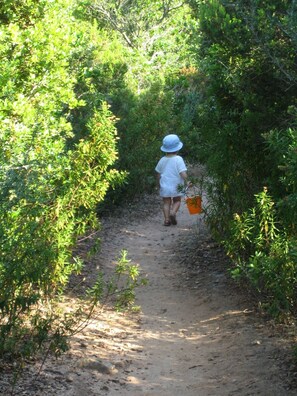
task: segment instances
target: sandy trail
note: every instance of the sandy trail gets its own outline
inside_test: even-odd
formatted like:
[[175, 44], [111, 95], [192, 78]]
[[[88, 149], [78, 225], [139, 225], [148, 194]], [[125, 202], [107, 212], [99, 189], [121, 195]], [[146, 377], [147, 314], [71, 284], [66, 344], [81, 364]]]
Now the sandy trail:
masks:
[[252, 307], [245, 300], [243, 295], [237, 294], [224, 270], [226, 259], [221, 251], [211, 239], [203, 222], [203, 216], [189, 216], [187, 209], [184, 205], [180, 212], [177, 226], [163, 227], [160, 213], [129, 228], [122, 228], [128, 237], [122, 247], [129, 251], [133, 262], [140, 263], [143, 272], [147, 274], [150, 284], [139, 291], [137, 299], [142, 308], [140, 328], [136, 338], [133, 336], [131, 341], [138, 353], [131, 356], [132, 363], [127, 371], [127, 376], [120, 387], [109, 389], [108, 395], [187, 396], [240, 395], [293, 395], [282, 375], [280, 356], [284, 354], [282, 342], [274, 337], [261, 319], [256, 317]]
[[227, 261], [226, 257], [210, 236], [204, 223], [203, 215], [190, 216], [185, 205], [181, 207], [176, 226], [164, 227], [158, 197], [154, 197], [156, 202], [146, 201], [146, 210], [137, 205], [115, 217], [103, 219], [102, 251], [88, 263], [87, 276], [92, 278], [97, 267], [110, 269], [121, 250], [126, 249], [131, 262], [141, 266], [142, 275], [147, 277], [149, 284], [137, 290], [137, 302], [141, 307], [140, 313], [132, 314], [118, 313], [108, 310], [97, 316], [83, 332], [72, 338], [70, 351], [57, 361], [48, 360], [39, 376], [32, 382], [34, 367], [29, 368], [26, 375], [15, 389], [15, 394], [25, 395], [102, 396], [201, 396], [248, 395], [289, 396], [297, 394], [297, 390], [293, 385], [293, 366], [290, 362], [290, 352], [288, 343], [278, 335], [275, 328], [258, 315], [243, 293], [233, 285], [226, 271]]

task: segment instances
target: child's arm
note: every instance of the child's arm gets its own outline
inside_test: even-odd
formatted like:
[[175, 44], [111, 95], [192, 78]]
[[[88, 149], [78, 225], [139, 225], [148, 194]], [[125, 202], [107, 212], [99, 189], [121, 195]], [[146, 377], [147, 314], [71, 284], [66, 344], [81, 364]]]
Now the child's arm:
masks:
[[192, 187], [192, 183], [190, 182], [187, 183], [187, 180], [188, 176], [186, 171], [182, 171], [184, 172], [180, 172], [180, 176], [182, 177], [184, 181], [184, 185], [187, 187]]
[[186, 180], [188, 176], [187, 177], [187, 172], [186, 171], [182, 171], [181, 173], [180, 171], [180, 176], [182, 177], [185, 182]]
[[161, 174], [157, 172], [156, 173], [157, 185], [160, 186], [160, 180]]

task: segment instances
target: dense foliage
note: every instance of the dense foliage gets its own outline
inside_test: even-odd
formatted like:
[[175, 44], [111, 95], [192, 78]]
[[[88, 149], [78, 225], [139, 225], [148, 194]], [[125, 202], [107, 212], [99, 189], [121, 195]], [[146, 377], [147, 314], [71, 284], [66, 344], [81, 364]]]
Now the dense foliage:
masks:
[[[197, 41], [197, 65], [206, 82], [201, 100], [197, 102], [195, 127], [199, 135], [198, 158], [206, 164], [213, 179], [210, 191], [212, 205], [209, 209], [209, 221], [213, 229], [232, 251], [236, 251], [237, 276], [241, 269], [262, 292], [266, 293], [277, 311], [296, 308], [296, 188], [296, 129], [297, 113], [296, 109], [297, 79], [296, 57], [297, 41], [296, 29], [297, 15], [296, 3], [288, 1], [211, 1], [190, 1], [199, 24], [199, 37]], [[262, 218], [263, 213], [274, 219], [275, 226], [268, 239], [269, 221]], [[261, 195], [264, 187], [272, 203], [265, 207], [266, 199]]]
[[[127, 71], [125, 75], [125, 84], [113, 92], [111, 99], [111, 108], [119, 118], [117, 125], [119, 136], [119, 160], [116, 165], [118, 169], [128, 171], [127, 184], [121, 188], [121, 198], [134, 196], [139, 193], [146, 191], [150, 192], [155, 185], [155, 179], [153, 170], [160, 156], [160, 143], [165, 135], [170, 132], [177, 133], [177, 122], [174, 110], [174, 88], [177, 83], [180, 69], [188, 63], [191, 56], [185, 44], [191, 31], [190, 9], [185, 2], [177, 0], [160, 0], [108, 1], [95, 0], [88, 5], [91, 15], [95, 17], [101, 27], [111, 29], [117, 33], [126, 49]], [[120, 195], [116, 192], [109, 195], [110, 199], [118, 200]]]
[[96, 51], [104, 44], [105, 36], [101, 39], [96, 29], [74, 17], [74, 1], [63, 1], [53, 2], [2, 2], [0, 7], [1, 23], [0, 37], [1, 69], [0, 93], [1, 97], [0, 120], [1, 153], [0, 158], [0, 239], [1, 247], [0, 270], [1, 345], [0, 354], [11, 350], [22, 351], [22, 333], [28, 339], [25, 329], [29, 324], [27, 314], [31, 312], [31, 322], [45, 335], [54, 326], [36, 307], [42, 302], [52, 298], [63, 290], [71, 273], [81, 269], [81, 260], [72, 258], [72, 250], [79, 236], [98, 226], [96, 211], [97, 203], [103, 199], [108, 188], [122, 176], [110, 167], [117, 159], [115, 118], [105, 103], [97, 99], [98, 94], [87, 74], [95, 68]]
[[[28, 0], [22, 1], [2, 0], [0, 7], [0, 141], [0, 326], [0, 353], [12, 352], [28, 355], [48, 339], [49, 334], [59, 335], [62, 327], [68, 334], [74, 321], [59, 322], [59, 315], [44, 312], [44, 303], [62, 296], [71, 274], [80, 271], [83, 265], [79, 257], [73, 257], [73, 251], [80, 237], [99, 227], [98, 204], [107, 206], [155, 188], [154, 168], [160, 156], [160, 143], [166, 133], [178, 133], [184, 143], [183, 155], [187, 161], [199, 161], [206, 165], [209, 173], [207, 219], [215, 236], [223, 242], [234, 264], [233, 275], [238, 278], [244, 276], [261, 293], [274, 313], [293, 311], [296, 307], [296, 229], [297, 215], [296, 168], [297, 132], [296, 3], [284, 0], [270, 1], [176, 0], [111, 0]], [[125, 255], [117, 271], [128, 276], [125, 302], [131, 302], [137, 282], [137, 269], [128, 266]], [[102, 296], [103, 280], [100, 274], [89, 294], [93, 303]], [[64, 348], [61, 338], [59, 348]]]

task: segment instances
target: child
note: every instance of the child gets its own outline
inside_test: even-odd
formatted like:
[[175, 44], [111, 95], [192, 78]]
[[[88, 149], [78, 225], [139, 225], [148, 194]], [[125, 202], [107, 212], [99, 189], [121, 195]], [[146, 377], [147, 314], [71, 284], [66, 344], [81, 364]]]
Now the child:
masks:
[[178, 185], [184, 185], [187, 178], [187, 169], [182, 157], [178, 155], [178, 151], [184, 146], [177, 135], [173, 134], [168, 134], [163, 140], [163, 144], [160, 149], [167, 154], [160, 159], [155, 169], [157, 173], [157, 177], [160, 188], [160, 196], [162, 197], [163, 201], [164, 226], [177, 225], [176, 216], [181, 204], [182, 191], [178, 191]]

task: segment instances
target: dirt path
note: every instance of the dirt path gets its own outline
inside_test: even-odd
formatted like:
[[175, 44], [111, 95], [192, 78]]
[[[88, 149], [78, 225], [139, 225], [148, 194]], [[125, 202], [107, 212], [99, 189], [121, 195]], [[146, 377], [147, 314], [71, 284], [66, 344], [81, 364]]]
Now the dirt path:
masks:
[[41, 374], [32, 382], [32, 367], [15, 389], [15, 394], [25, 395], [92, 396], [203, 396], [246, 395], [288, 396], [297, 394], [292, 382], [294, 375], [287, 343], [277, 334], [275, 329], [256, 314], [251, 304], [246, 301], [245, 295], [233, 286], [225, 270], [226, 258], [220, 249], [212, 240], [204, 224], [203, 216], [190, 216], [183, 203], [178, 219], [178, 226], [163, 227], [159, 204], [147, 202], [148, 209], [144, 212], [139, 205], [114, 218], [104, 220], [102, 234], [102, 252], [89, 262], [88, 276], [92, 276], [97, 267], [111, 267], [122, 249], [126, 249], [132, 262], [140, 264], [143, 275], [147, 276], [150, 284], [137, 290], [137, 302], [141, 307], [141, 312], [136, 314], [119, 314], [109, 310], [97, 316], [82, 333], [73, 338], [70, 351], [57, 361], [47, 361]]

